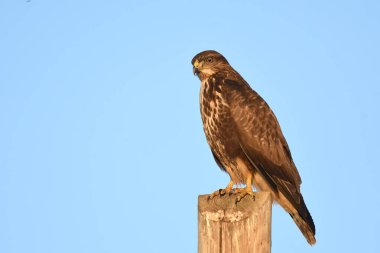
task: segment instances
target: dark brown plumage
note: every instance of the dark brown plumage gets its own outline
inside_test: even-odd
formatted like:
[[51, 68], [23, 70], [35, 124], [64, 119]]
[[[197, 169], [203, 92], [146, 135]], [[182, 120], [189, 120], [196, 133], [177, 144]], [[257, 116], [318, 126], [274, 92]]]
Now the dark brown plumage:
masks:
[[[279, 124], [274, 114], [268, 105], [229, 64], [225, 57], [215, 51], [209, 50], [197, 54], [192, 61], [194, 74], [198, 76], [201, 81], [200, 100], [200, 106], [203, 125], [207, 141], [210, 146], [213, 155], [219, 167], [230, 175], [231, 181], [225, 189], [212, 194], [211, 197], [233, 191], [238, 193], [237, 202], [248, 194], [253, 196], [252, 183], [257, 189], [271, 192], [274, 198], [291, 216], [307, 240], [311, 244], [315, 244], [315, 227], [311, 216], [306, 206], [300, 191], [301, 178], [294, 163], [287, 143], [283, 135]], [[233, 189], [233, 185], [239, 185], [246, 184], [244, 189]]]

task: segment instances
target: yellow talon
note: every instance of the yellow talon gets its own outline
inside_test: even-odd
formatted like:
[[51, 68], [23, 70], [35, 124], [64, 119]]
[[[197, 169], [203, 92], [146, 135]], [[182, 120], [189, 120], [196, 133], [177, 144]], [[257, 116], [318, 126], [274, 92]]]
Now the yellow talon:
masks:
[[217, 196], [225, 196], [223, 195], [228, 194], [232, 192], [234, 183], [233, 184], [233, 180], [232, 182], [231, 180], [225, 189], [220, 189], [216, 191], [209, 195], [208, 200], [210, 200]]
[[236, 188], [235, 190], [235, 194], [236, 192], [237, 196], [235, 200], [235, 204], [236, 204], [242, 200], [246, 195], [250, 195], [255, 201], [255, 195], [252, 189], [252, 178], [253, 177], [249, 176], [246, 181], [246, 187], [244, 188]]
[[253, 199], [255, 199], [255, 195], [251, 187], [252, 186], [248, 186], [244, 188], [236, 188], [235, 190], [235, 194], [236, 192], [237, 196], [235, 200], [235, 204], [236, 204], [241, 201], [244, 197], [248, 195], [252, 196]]

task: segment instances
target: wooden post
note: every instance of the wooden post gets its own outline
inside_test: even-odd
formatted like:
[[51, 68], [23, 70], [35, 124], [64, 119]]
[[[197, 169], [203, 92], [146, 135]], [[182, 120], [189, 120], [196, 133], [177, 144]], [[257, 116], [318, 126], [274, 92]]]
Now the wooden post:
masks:
[[255, 199], [249, 196], [245, 196], [241, 201], [235, 204], [236, 194], [228, 195], [221, 197], [216, 197], [211, 200], [207, 200], [209, 195], [200, 195], [198, 198], [198, 253], [270, 253], [271, 247], [271, 222], [272, 198], [270, 192], [255, 192]]

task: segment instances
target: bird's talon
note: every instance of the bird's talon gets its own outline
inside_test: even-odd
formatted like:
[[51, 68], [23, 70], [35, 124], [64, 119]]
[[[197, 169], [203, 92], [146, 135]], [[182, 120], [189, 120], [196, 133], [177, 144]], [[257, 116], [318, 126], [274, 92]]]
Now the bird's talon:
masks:
[[208, 200], [210, 200], [217, 196], [219, 196], [219, 197], [224, 195], [223, 192], [224, 190], [222, 189], [220, 189], [214, 192], [208, 196]]
[[238, 195], [235, 200], [235, 204], [237, 204], [237, 202], [240, 202], [244, 197], [248, 195], [252, 196], [252, 199], [255, 200], [255, 195], [251, 188], [249, 187], [245, 187], [247, 188], [237, 188], [235, 189], [235, 193]]
[[231, 192], [233, 187], [233, 183], [231, 180], [230, 182], [225, 189], [220, 189], [214, 192], [208, 196], [208, 200], [210, 200], [217, 196], [221, 197], [228, 193], [231, 194]]

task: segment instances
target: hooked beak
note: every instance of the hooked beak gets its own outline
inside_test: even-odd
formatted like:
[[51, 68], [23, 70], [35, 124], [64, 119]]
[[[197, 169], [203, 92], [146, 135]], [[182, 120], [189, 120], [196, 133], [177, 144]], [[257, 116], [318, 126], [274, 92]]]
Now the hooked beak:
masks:
[[193, 73], [194, 75], [198, 75], [200, 73], [199, 69], [194, 66], [193, 67]]
[[199, 64], [200, 65], [198, 60], [195, 60], [193, 64], [193, 73], [194, 75], [198, 75], [200, 72], [198, 66], [199, 68]]

